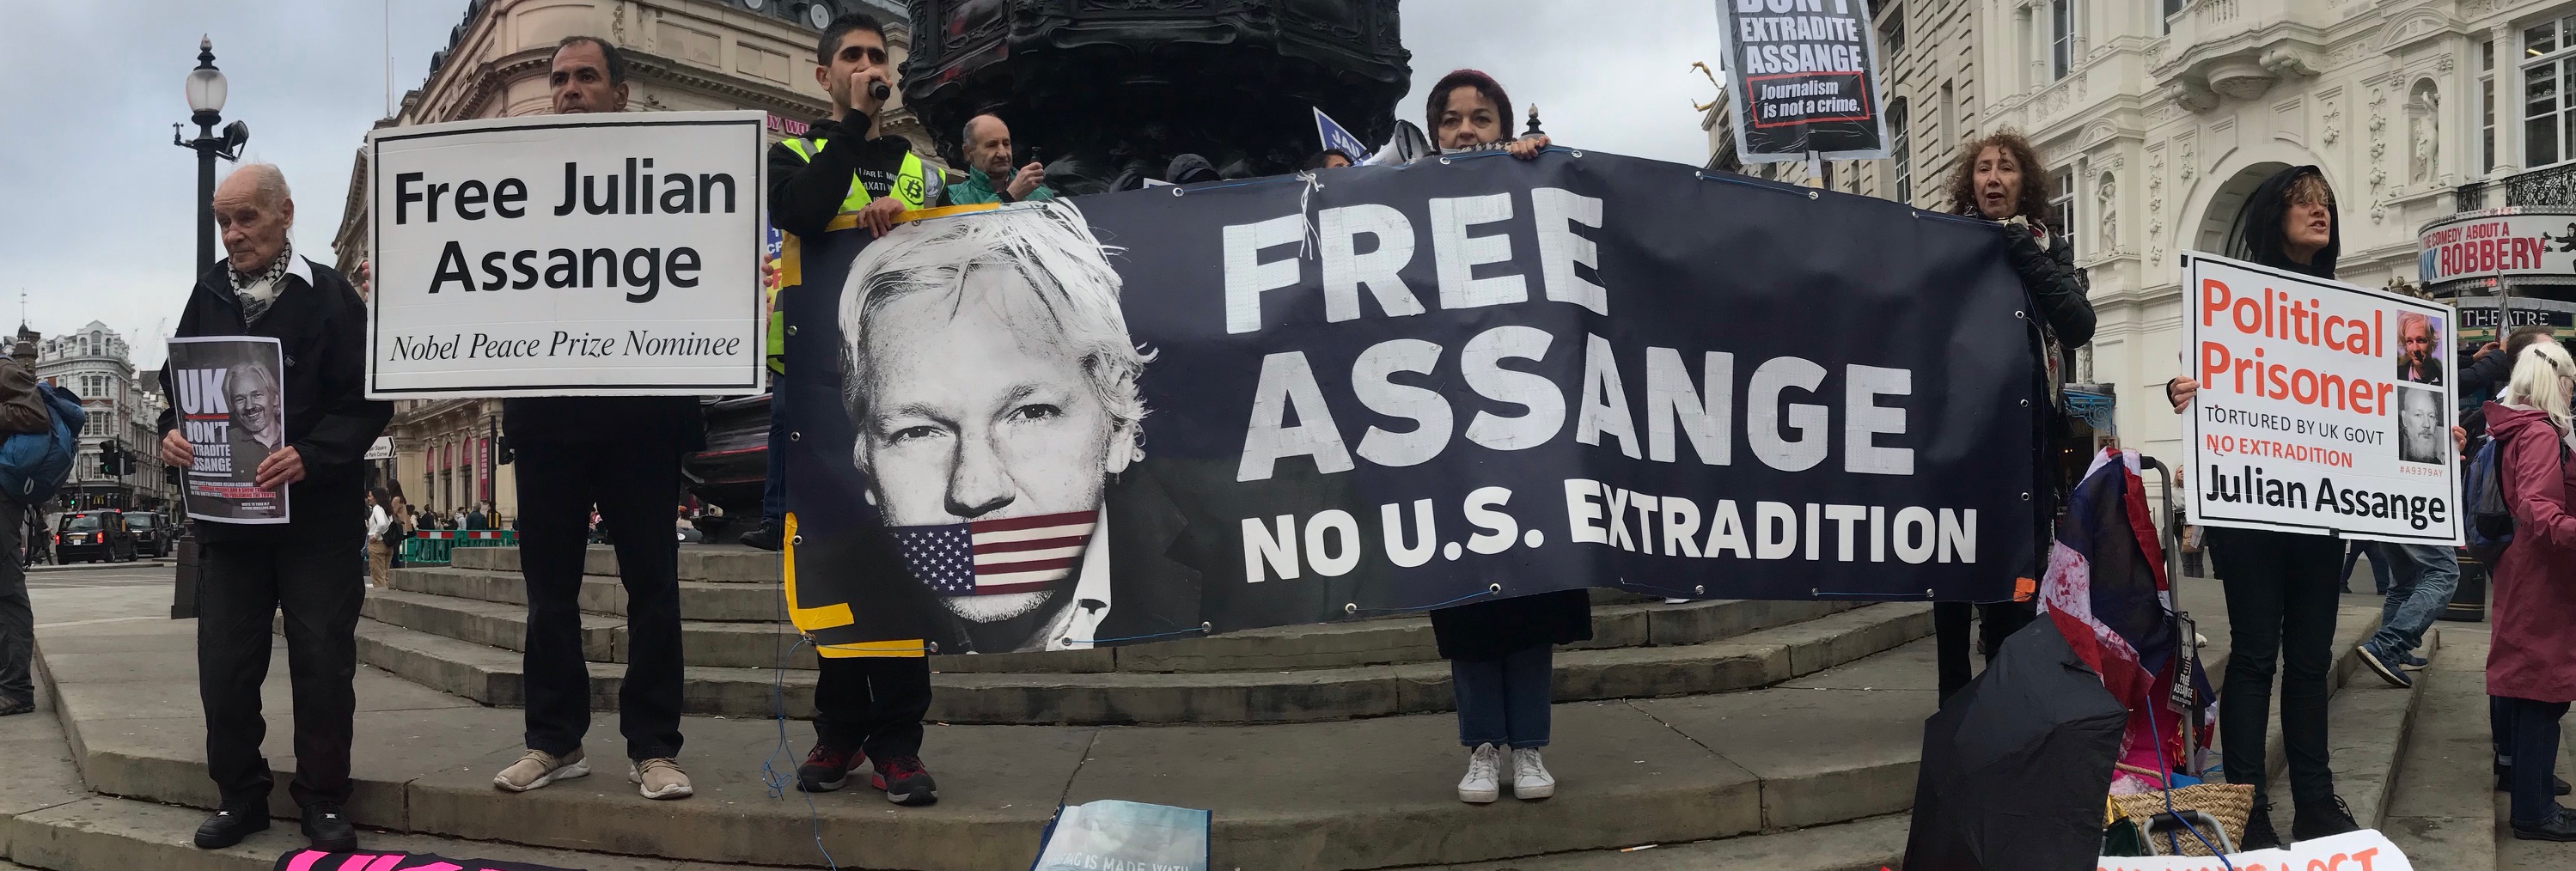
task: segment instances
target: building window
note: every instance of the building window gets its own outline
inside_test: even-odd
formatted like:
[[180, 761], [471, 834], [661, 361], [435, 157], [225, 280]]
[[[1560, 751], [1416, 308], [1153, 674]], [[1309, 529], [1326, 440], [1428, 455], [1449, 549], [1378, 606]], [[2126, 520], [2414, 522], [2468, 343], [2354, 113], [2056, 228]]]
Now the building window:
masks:
[[2522, 66], [2525, 82], [2525, 145], [2524, 166], [2537, 167], [2559, 163], [2576, 155], [2570, 143], [2576, 136], [2576, 92], [2576, 15], [2527, 27], [2524, 34], [2525, 56]]
[[2071, 251], [2080, 256], [2081, 251], [2074, 234], [2069, 232], [2069, 228], [2078, 225], [2075, 213], [2077, 199], [2075, 189], [2075, 173], [2072, 167], [2055, 170], [2050, 177], [2050, 211], [2053, 219], [2050, 228], [2052, 232], [2066, 237]]
[[1892, 57], [1901, 52], [1905, 44], [1904, 11], [1902, 6], [1898, 6], [1887, 13], [1887, 23], [1879, 34], [1879, 49], [1882, 57]]
[[2172, 28], [2172, 19], [2179, 14], [2187, 4], [2189, 0], [2163, 0], [2163, 13], [2164, 19], [2163, 32], [2170, 35]]
[[1912, 183], [1912, 173], [1906, 101], [1899, 99], [1888, 108], [1886, 117], [1890, 133], [1890, 157], [1892, 161], [1893, 199], [1901, 203], [1911, 203]]
[[2074, 61], [2074, 34], [2077, 21], [2075, 10], [2076, 0], [2051, 0], [2051, 80], [2062, 79], [2070, 72]]

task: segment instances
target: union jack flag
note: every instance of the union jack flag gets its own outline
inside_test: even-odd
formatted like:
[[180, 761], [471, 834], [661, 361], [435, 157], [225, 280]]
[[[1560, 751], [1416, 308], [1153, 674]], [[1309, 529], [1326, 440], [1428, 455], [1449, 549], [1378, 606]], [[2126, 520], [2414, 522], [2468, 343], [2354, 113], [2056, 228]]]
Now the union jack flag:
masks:
[[992, 595], [1040, 590], [1068, 575], [1085, 546], [1097, 521], [1095, 513], [1088, 511], [976, 521], [960, 524], [890, 528], [903, 558], [915, 577], [941, 596]]

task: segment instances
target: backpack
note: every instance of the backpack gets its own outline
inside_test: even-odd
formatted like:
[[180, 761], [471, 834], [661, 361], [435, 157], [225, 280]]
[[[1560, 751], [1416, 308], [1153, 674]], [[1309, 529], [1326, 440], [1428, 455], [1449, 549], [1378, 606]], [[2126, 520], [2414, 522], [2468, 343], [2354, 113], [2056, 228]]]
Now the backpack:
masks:
[[[2502, 438], [2486, 438], [2475, 452], [2465, 484], [2464, 505], [2469, 521], [2466, 525], [2467, 550], [2474, 559], [2492, 568], [2514, 539], [2515, 524], [2501, 480]], [[2568, 452], [2562, 441], [2560, 448], [2560, 459], [2563, 466]]]
[[76, 396], [56, 385], [39, 383], [36, 388], [50, 412], [50, 431], [8, 434], [0, 443], [0, 495], [23, 505], [35, 505], [50, 499], [70, 473], [78, 455], [78, 436], [85, 423], [86, 414]]

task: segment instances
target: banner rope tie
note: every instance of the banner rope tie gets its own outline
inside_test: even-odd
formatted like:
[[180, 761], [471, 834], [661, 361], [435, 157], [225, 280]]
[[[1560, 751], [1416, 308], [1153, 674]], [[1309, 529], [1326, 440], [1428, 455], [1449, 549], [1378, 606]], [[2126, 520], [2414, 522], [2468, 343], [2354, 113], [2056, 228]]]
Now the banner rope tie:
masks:
[[1212, 628], [1204, 623], [1200, 626], [1187, 629], [1122, 637], [1088, 639], [1079, 643], [1095, 645], [1128, 642], [1188, 635], [1200, 635], [1212, 633]]
[[1415, 611], [1434, 610], [1468, 601], [1472, 599], [1500, 595], [1499, 584], [1487, 589], [1428, 606], [1387, 608], [1360, 608], [1354, 603], [1346, 604], [1344, 610], [1348, 614], [1369, 613], [1398, 613]]
[[[772, 800], [783, 800], [786, 789], [796, 776], [792, 768], [782, 774], [776, 765], [783, 754], [791, 767], [799, 764], [785, 725], [788, 720], [784, 698], [784, 674], [791, 658], [796, 652], [813, 643], [812, 637], [801, 635], [795, 646], [779, 650], [773, 672], [772, 698], [777, 740], [771, 751], [761, 762], [760, 778]], [[816, 848], [824, 859], [828, 868], [838, 871], [838, 865], [821, 838], [819, 810], [814, 804], [812, 794], [800, 790], [809, 811], [809, 824]], [[786, 622], [784, 590], [777, 599], [780, 621]], [[773, 637], [773, 648], [778, 649], [784, 637]]]

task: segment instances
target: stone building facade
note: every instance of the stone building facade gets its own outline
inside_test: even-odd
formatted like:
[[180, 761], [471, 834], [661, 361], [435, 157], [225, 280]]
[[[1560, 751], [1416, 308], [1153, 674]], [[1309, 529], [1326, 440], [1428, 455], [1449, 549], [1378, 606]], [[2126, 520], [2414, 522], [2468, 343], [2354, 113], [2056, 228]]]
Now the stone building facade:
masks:
[[[157, 424], [165, 405], [157, 384], [158, 372], [138, 372], [132, 363], [127, 342], [120, 334], [95, 320], [74, 331], [46, 338], [21, 328], [20, 336], [34, 336], [38, 351], [36, 377], [80, 396], [86, 415], [79, 441], [80, 456], [67, 483], [60, 489], [74, 508], [153, 509], [170, 504], [172, 496], [157, 452]], [[113, 439], [134, 453], [135, 470], [122, 476], [101, 474], [100, 445]]]
[[[906, 12], [899, 0], [823, 0], [747, 3], [730, 0], [471, 0], [446, 49], [434, 54], [425, 82], [404, 96], [396, 116], [378, 122], [378, 128], [550, 112], [549, 63], [559, 40], [572, 35], [597, 36], [618, 47], [628, 65], [631, 111], [760, 109], [771, 114], [771, 141], [802, 133], [804, 122], [828, 115], [828, 98], [813, 76], [818, 23], [841, 11], [865, 11], [886, 24], [892, 63], [901, 64], [910, 38]], [[514, 516], [516, 488], [498, 434], [500, 403], [490, 399], [401, 400], [387, 433], [395, 439], [396, 458], [383, 469], [415, 507], [449, 513], [487, 501]], [[368, 164], [362, 147], [355, 157], [346, 189], [344, 215], [333, 242], [338, 269], [368, 290]], [[932, 155], [931, 139], [902, 107], [899, 88], [885, 129], [913, 140], [917, 154]]]
[[[1949, 209], [1941, 187], [1958, 143], [1991, 129], [2018, 128], [2036, 144], [2090, 284], [2100, 324], [2093, 344], [2075, 355], [2071, 377], [2113, 395], [2120, 442], [2172, 461], [2179, 456], [2179, 427], [2159, 388], [2180, 370], [2180, 251], [2222, 251], [2240, 205], [2260, 179], [2287, 166], [2319, 165], [2336, 192], [2342, 224], [2341, 280], [2374, 287], [2416, 278], [2418, 230], [2465, 208], [2576, 202], [2576, 3], [2560, 0], [1880, 0], [1876, 7], [1893, 141], [1902, 145], [1890, 160], [1834, 162], [1829, 188]], [[1720, 107], [1702, 121], [1711, 134], [1714, 169], [1732, 152]], [[1811, 185], [1801, 164], [1776, 164], [1769, 176]]]
[[2010, 72], [1990, 79], [1990, 120], [2028, 131], [2041, 149], [2077, 229], [2078, 263], [2089, 271], [2100, 325], [2085, 364], [2117, 391], [2123, 442], [2173, 461], [2180, 453], [2178, 422], [2161, 398], [2161, 384], [2179, 372], [2183, 292], [2176, 254], [2190, 249], [2222, 253], [2238, 210], [2260, 179], [2289, 166], [2317, 165], [2335, 190], [2341, 222], [2340, 280], [2369, 287], [2409, 282], [2417, 275], [2417, 231], [2460, 208], [2460, 186], [2566, 163], [2575, 122], [2556, 82], [2576, 80], [2566, 40], [2576, 34], [2576, 3], [2521, 0], [1981, 0], [1998, 26], [1985, 49], [1993, 68]]

